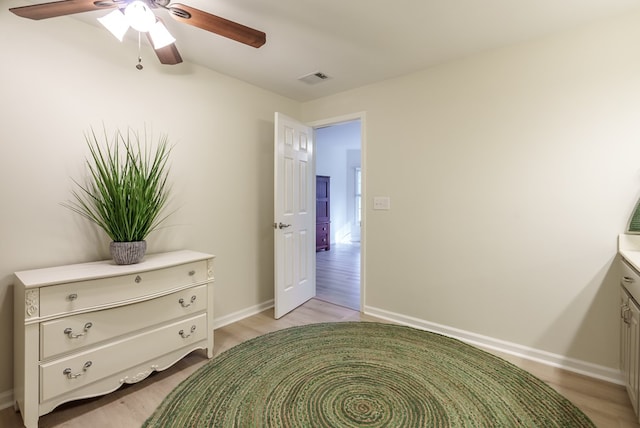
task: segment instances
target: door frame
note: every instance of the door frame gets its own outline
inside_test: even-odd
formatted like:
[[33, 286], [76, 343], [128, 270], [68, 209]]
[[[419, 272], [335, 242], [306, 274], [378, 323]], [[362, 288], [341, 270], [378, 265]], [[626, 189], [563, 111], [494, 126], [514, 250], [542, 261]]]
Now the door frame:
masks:
[[[361, 150], [361, 196], [362, 200], [361, 215], [360, 259], [360, 312], [365, 314], [366, 273], [366, 229], [367, 185], [366, 148], [366, 112], [363, 111], [309, 122], [304, 122], [315, 131], [318, 128], [359, 120], [361, 132], [360, 134]], [[314, 155], [314, 175], [316, 171], [316, 158]]]

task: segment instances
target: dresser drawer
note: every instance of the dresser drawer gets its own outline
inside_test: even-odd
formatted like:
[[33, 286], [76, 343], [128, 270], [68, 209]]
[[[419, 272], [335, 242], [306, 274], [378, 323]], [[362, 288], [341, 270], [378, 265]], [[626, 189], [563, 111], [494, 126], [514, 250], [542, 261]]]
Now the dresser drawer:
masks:
[[325, 249], [329, 249], [330, 241], [330, 223], [316, 223], [316, 250]]
[[84, 281], [74, 282], [40, 288], [40, 317], [46, 317], [94, 308], [106, 307], [148, 296], [157, 295], [170, 290], [185, 286], [199, 284], [207, 281], [207, 265], [205, 260], [146, 272]]
[[328, 234], [329, 226], [329, 224], [327, 223], [323, 223], [319, 224], [316, 224], [316, 233], [319, 234]]
[[636, 270], [624, 261], [621, 261], [621, 277], [620, 282], [621, 284], [637, 302], [640, 302], [640, 276]]
[[125, 370], [130, 367], [147, 362], [152, 362], [154, 358], [197, 342], [207, 338], [207, 325], [205, 313], [140, 334], [128, 337], [122, 340], [115, 341], [107, 345], [95, 347], [71, 356], [40, 365], [40, 401], [45, 401], [78, 388], [82, 387]]
[[152, 300], [125, 306], [66, 317], [40, 323], [41, 342], [40, 351], [40, 358], [44, 360], [66, 352], [74, 351], [87, 346], [164, 322], [190, 315], [207, 309], [207, 285], [201, 285]]

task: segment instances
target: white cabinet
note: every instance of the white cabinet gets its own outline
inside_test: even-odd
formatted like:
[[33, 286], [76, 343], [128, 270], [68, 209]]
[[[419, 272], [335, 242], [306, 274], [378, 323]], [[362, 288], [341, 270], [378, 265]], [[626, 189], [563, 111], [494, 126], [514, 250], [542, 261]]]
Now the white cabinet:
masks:
[[640, 307], [636, 299], [640, 297], [638, 293], [638, 287], [640, 287], [640, 276], [634, 268], [624, 261], [621, 262], [620, 319], [620, 367], [629, 396], [636, 415], [638, 416], [640, 392]]
[[639, 380], [638, 366], [640, 362], [639, 358], [640, 330], [639, 326], [640, 312], [638, 305], [623, 288], [621, 292], [620, 346], [620, 366], [624, 379], [625, 385], [635, 412], [638, 416]]
[[191, 251], [178, 251], [167, 253], [147, 255], [142, 263], [120, 266], [107, 261], [17, 272], [14, 293], [14, 382], [15, 408], [21, 412], [26, 428], [36, 428], [40, 417], [64, 402], [101, 395], [114, 391], [124, 384], [139, 382], [155, 371], [164, 370], [195, 349], [206, 349], [208, 358], [213, 357], [213, 256]]

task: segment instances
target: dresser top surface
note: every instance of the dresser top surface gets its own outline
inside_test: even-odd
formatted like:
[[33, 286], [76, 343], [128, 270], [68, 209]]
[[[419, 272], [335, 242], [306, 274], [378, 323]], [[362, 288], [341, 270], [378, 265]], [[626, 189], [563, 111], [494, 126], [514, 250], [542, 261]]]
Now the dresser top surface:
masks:
[[107, 260], [38, 269], [15, 272], [15, 276], [26, 288], [53, 285], [62, 283], [79, 281], [131, 274], [165, 268], [215, 258], [213, 255], [189, 250], [182, 250], [170, 252], [145, 255], [143, 261], [137, 264], [127, 265], [117, 265], [111, 260]]

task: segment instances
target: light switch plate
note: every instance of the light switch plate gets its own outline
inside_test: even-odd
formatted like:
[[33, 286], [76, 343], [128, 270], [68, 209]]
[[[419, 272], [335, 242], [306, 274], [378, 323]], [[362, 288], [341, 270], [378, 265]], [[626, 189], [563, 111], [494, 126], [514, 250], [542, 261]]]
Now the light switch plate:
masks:
[[373, 209], [376, 210], [390, 210], [390, 197], [383, 196], [385, 197], [379, 196], [381, 197], [374, 197], [373, 200]]

